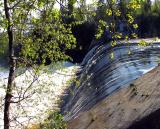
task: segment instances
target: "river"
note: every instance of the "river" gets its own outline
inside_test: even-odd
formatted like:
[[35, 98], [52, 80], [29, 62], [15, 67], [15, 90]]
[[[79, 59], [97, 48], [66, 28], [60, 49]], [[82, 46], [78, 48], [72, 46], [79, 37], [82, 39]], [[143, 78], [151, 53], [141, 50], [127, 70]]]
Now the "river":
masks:
[[[26, 126], [29, 126], [34, 123], [35, 124], [43, 121], [47, 116], [48, 112], [56, 110], [59, 108], [58, 105], [60, 96], [63, 95], [65, 89], [66, 89], [67, 85], [67, 81], [74, 77], [75, 71], [79, 68], [78, 66], [68, 62], [65, 62], [60, 65], [56, 65], [56, 67], [52, 65], [44, 67], [38, 72], [35, 72], [35, 68], [31, 68], [23, 69], [21, 68], [17, 70], [17, 76], [15, 82], [15, 87], [13, 90], [14, 98], [13, 96], [13, 101], [18, 101], [24, 97], [26, 97], [26, 99], [25, 99], [19, 103], [13, 104], [11, 106], [11, 129], [22, 129]], [[8, 73], [8, 69], [1, 66], [0, 67], [0, 119], [0, 129], [3, 129], [3, 106], [5, 93], [5, 89], [7, 84]]]

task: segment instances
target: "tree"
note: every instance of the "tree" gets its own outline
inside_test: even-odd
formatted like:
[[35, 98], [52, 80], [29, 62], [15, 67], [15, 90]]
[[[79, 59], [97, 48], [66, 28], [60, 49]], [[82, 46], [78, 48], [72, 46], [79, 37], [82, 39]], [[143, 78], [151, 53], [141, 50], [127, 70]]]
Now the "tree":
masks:
[[[69, 49], [75, 46], [76, 41], [74, 37], [71, 32], [70, 25], [63, 23], [62, 22], [61, 16], [60, 12], [53, 8], [55, 1], [33, 0], [22, 1], [14, 0], [4, 0], [3, 3], [5, 17], [6, 18], [2, 19], [5, 26], [1, 26], [8, 32], [9, 60], [9, 73], [8, 84], [6, 90], [5, 102], [4, 107], [4, 129], [10, 129], [10, 107], [12, 103], [17, 103], [21, 101], [26, 98], [22, 98], [16, 102], [12, 99], [14, 96], [13, 91], [14, 87], [14, 83], [16, 71], [15, 71], [18, 65], [20, 65], [23, 60], [23, 66], [30, 64], [31, 65], [36, 63], [39, 58], [39, 54], [41, 53], [41, 63], [44, 64], [47, 57], [53, 62], [69, 58], [65, 54], [65, 50]], [[22, 52], [20, 57], [15, 57], [14, 48], [16, 42], [22, 45]], [[34, 30], [38, 30], [37, 36], [33, 35], [33, 30], [32, 28], [36, 28]], [[41, 17], [36, 16], [40, 11]]]
[[151, 11], [151, 0], [145, 0], [142, 4], [142, 14], [149, 14]]
[[[102, 9], [105, 11], [103, 11], [105, 15], [103, 19], [103, 17], [96, 16], [98, 17], [98, 25], [96, 37], [97, 39], [102, 38], [100, 37], [106, 33], [108, 34], [111, 40], [112, 38], [112, 46], [116, 45], [116, 42], [114, 41], [121, 39], [125, 39], [127, 40], [131, 38], [135, 38], [137, 37], [137, 33], [136, 35], [135, 31], [138, 27], [137, 22], [136, 24], [134, 17], [135, 19], [136, 10], [140, 8], [140, 3], [142, 3], [138, 0], [134, 0], [124, 1], [123, 2], [118, 0], [107, 0], [105, 5], [106, 5], [105, 9]], [[124, 28], [122, 32], [121, 31], [121, 23], [124, 27], [122, 28]]]
[[[114, 0], [107, 0], [106, 3], [102, 1], [95, 2], [95, 8], [100, 9], [99, 6], [103, 6], [99, 3], [105, 4], [104, 12], [102, 11], [106, 19], [102, 19], [102, 17], [98, 17], [94, 10], [89, 10], [85, 4], [84, 0], [80, 1], [86, 11], [79, 14], [78, 8], [73, 5], [77, 2], [74, 0], [67, 0], [67, 6], [63, 5], [64, 1], [60, 1], [61, 11], [54, 9], [55, 1], [49, 0], [21, 0], [23, 1], [15, 0], [4, 0], [3, 3], [5, 17], [6, 18], [2, 19], [4, 24], [3, 28], [5, 29], [8, 34], [9, 58], [9, 74], [8, 83], [6, 91], [4, 113], [4, 129], [10, 129], [10, 104], [15, 103], [13, 100], [14, 94], [13, 94], [15, 75], [17, 66], [20, 65], [26, 66], [36, 64], [39, 60], [40, 64], [45, 64], [47, 58], [52, 62], [56, 62], [60, 60], [68, 59], [69, 58], [65, 53], [65, 51], [74, 47], [76, 40], [72, 33], [72, 25], [79, 24], [86, 20], [90, 20], [86, 18], [78, 19], [78, 17], [76, 22], [72, 22], [76, 17], [80, 15], [84, 16], [93, 17], [93, 21], [97, 17], [96, 25], [97, 23], [97, 32], [95, 37], [98, 39], [105, 33], [106, 29], [108, 30], [113, 40], [112, 45], [114, 45], [116, 39], [122, 39], [122, 35], [118, 30], [119, 22], [118, 24], [119, 19], [125, 18], [125, 24], [138, 28], [134, 22], [133, 10], [135, 11], [139, 6], [139, 0], [132, 0], [129, 2], [127, 7], [128, 11], [126, 14], [122, 14], [118, 6], [118, 1]], [[16, 43], [22, 45], [20, 57], [16, 57], [14, 51], [14, 46]], [[68, 13], [66, 16], [70, 18], [70, 22], [64, 22], [63, 15], [62, 13], [65, 9]], [[131, 33], [132, 37], [136, 37], [136, 33]], [[23, 100], [26, 98], [21, 98], [18, 102]], [[124, 38], [128, 39], [127, 34]]]
[[7, 89], [5, 99], [4, 115], [4, 129], [9, 129], [10, 125], [10, 118], [9, 120], [10, 113], [10, 109], [9, 109], [10, 107], [12, 95], [12, 89], [14, 84], [15, 74], [16, 60], [14, 56], [14, 51], [13, 46], [14, 42], [13, 37], [13, 31], [11, 19], [9, 11], [8, 2], [7, 0], [4, 0], [4, 6], [5, 14], [7, 22], [7, 30], [9, 42], [8, 41], [9, 49], [9, 56], [10, 66], [9, 75]]

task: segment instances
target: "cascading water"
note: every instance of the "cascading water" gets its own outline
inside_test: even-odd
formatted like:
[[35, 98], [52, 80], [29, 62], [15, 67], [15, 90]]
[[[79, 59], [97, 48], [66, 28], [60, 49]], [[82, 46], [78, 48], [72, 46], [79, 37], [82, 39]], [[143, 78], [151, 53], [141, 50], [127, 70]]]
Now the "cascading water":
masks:
[[62, 113], [66, 114], [64, 119], [68, 120], [77, 117], [78, 113], [82, 111], [85, 111], [93, 107], [97, 103], [109, 95], [115, 92], [129, 83], [130, 83], [144, 74], [157, 66], [160, 60], [160, 45], [158, 41], [152, 42], [154, 39], [148, 39], [147, 42], [151, 42], [151, 44], [146, 46], [140, 46], [139, 44], [140, 40], [132, 40], [128, 43], [122, 42], [117, 42], [117, 45], [113, 47], [109, 44], [95, 45], [88, 53], [84, 59], [82, 63], [82, 69], [78, 77], [80, 82], [80, 86], [72, 88], [74, 94], [69, 96], [66, 100], [65, 104], [62, 105]]
[[[67, 86], [66, 82], [76, 75], [74, 75], [74, 74], [78, 67], [78, 66], [68, 62], [66, 62], [61, 65], [52, 66], [52, 65], [44, 67], [37, 72], [35, 72], [33, 68], [28, 68], [25, 70], [21, 68], [19, 68], [17, 76], [15, 80], [15, 86], [13, 90], [13, 101], [18, 101], [24, 97], [25, 99], [19, 103], [17, 103], [11, 104], [11, 129], [22, 129], [33, 124], [37, 124], [41, 122], [43, 122], [44, 119], [48, 117], [48, 111], [56, 110], [58, 107], [58, 102], [60, 97], [63, 93]], [[5, 88], [7, 84], [8, 74], [8, 69], [1, 66], [0, 67], [0, 129], [3, 129], [3, 106], [5, 94]]]

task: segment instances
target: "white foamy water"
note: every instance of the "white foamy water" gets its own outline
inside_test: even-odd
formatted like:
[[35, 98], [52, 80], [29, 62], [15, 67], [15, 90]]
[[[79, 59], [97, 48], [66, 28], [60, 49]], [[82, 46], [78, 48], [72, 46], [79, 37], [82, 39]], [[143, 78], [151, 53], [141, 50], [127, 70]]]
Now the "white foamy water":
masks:
[[[78, 68], [78, 66], [76, 66], [70, 63], [64, 63], [62, 67], [63, 68], [57, 69], [50, 67], [46, 67], [41, 70], [37, 73], [32, 69], [31, 68], [22, 73], [18, 76], [16, 77], [15, 82], [15, 88], [13, 93], [14, 97], [13, 96], [13, 101], [17, 102], [23, 98], [26, 98], [20, 103], [12, 104], [11, 107], [11, 118], [12, 122], [11, 123], [12, 129], [23, 129], [25, 124], [25, 126], [41, 122], [47, 117], [48, 111], [55, 110], [58, 108], [59, 99], [60, 97], [63, 93], [67, 86], [68, 81], [73, 77], [74, 77], [75, 73]], [[5, 89], [7, 82], [8, 74], [8, 70], [5, 69], [1, 70], [0, 68], [0, 106], [1, 104], [0, 113], [0, 129], [3, 129], [3, 106], [5, 93]]]

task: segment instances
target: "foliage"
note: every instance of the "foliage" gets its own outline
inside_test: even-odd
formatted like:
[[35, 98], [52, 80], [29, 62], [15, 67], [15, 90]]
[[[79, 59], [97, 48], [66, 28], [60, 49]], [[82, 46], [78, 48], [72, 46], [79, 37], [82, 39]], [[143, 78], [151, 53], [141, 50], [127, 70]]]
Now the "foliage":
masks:
[[155, 0], [155, 2], [154, 2], [152, 7], [151, 8], [152, 13], [151, 11], [151, 13], [155, 16], [160, 16], [160, 1], [159, 0]]
[[[110, 37], [113, 41], [124, 38], [126, 39], [133, 38], [137, 37], [136, 33], [135, 33], [138, 26], [135, 22], [135, 15], [136, 10], [140, 8], [140, 1], [138, 0], [121, 1], [111, 0], [111, 1], [107, 0], [107, 4], [102, 3], [104, 4], [102, 9], [105, 11], [102, 11], [100, 11], [100, 13], [102, 13], [106, 15], [102, 17], [98, 17], [98, 27], [96, 37], [98, 39], [100, 39], [102, 35], [105, 35], [105, 33], [110, 36]], [[97, 15], [99, 14], [99, 11], [98, 9], [98, 14]], [[121, 26], [122, 24], [123, 28]], [[129, 38], [126, 38], [127, 37]]]
[[57, 112], [54, 112], [49, 114], [49, 118], [45, 120], [43, 124], [38, 124], [32, 125], [31, 127], [25, 128], [28, 129], [67, 129], [67, 126], [65, 121], [64, 123], [63, 116]]
[[[63, 23], [62, 18], [61, 12], [53, 8], [53, 7], [55, 3], [54, 1], [44, 1], [42, 0], [38, 1], [34, 0], [21, 2], [14, 0], [16, 1], [9, 1], [10, 8], [11, 7], [15, 5], [17, 6], [10, 10], [12, 15], [11, 16], [12, 21], [11, 24], [13, 28], [14, 26], [14, 36], [15, 38], [14, 43], [17, 44], [22, 47], [21, 60], [24, 60], [30, 63], [35, 63], [38, 61], [42, 63], [45, 63], [46, 58], [50, 59], [53, 63], [54, 62], [61, 60], [65, 60], [69, 58], [65, 53], [66, 50], [70, 49], [75, 47], [76, 40], [73, 35], [71, 29], [71, 25], [70, 25]], [[6, 29], [7, 25], [7, 21], [5, 24], [6, 19], [2, 19], [3, 23], [3, 29]]]
[[159, 25], [160, 19], [160, 1], [155, 0], [151, 5], [151, 0], [145, 0], [141, 2], [141, 7], [143, 8], [138, 9], [138, 10], [135, 15], [136, 15], [136, 19], [138, 23], [139, 27], [138, 28], [138, 33], [139, 37], [145, 38], [148, 37], [153, 37], [160, 36], [160, 29]]
[[[16, 87], [14, 82], [15, 80], [17, 66], [17, 62], [19, 62], [19, 65], [26, 65], [30, 64], [32, 67], [40, 57], [40, 63], [44, 64], [46, 59], [49, 58], [52, 62], [56, 62], [60, 60], [64, 60], [69, 57], [65, 55], [65, 51], [75, 46], [76, 41], [71, 31], [71, 25], [63, 23], [61, 13], [54, 8], [55, 1], [33, 0], [21, 0], [23, 1], [15, 0], [4, 0], [0, 7], [4, 8], [4, 13], [3, 10], [0, 12], [2, 16], [0, 19], [2, 23], [0, 26], [4, 31], [8, 33], [8, 41], [9, 51], [8, 49], [9, 55], [9, 73], [8, 82], [6, 90], [4, 112], [4, 129], [10, 129], [10, 109], [11, 103], [21, 103], [21, 101], [27, 100], [26, 93], [31, 87], [36, 80], [36, 74], [32, 82], [26, 89], [21, 89], [19, 96], [19, 100], [14, 100], [16, 94], [13, 89], [17, 88]], [[14, 53], [14, 44], [18, 44], [22, 47], [20, 51], [22, 52], [20, 56]], [[63, 127], [64, 126], [57, 123], [55, 123], [55, 128]], [[56, 116], [56, 121], [60, 120], [60, 116]], [[36, 16], [40, 13], [40, 17]], [[35, 33], [37, 34], [32, 34]]]
[[[45, 64], [47, 59], [54, 63], [60, 60], [65, 60], [70, 58], [66, 55], [66, 51], [75, 47], [76, 39], [73, 34], [73, 26], [79, 25], [87, 21], [91, 21], [95, 23], [97, 27], [95, 37], [97, 40], [108, 35], [112, 41], [110, 45], [115, 46], [116, 44], [115, 40], [124, 39], [128, 40], [131, 38], [137, 38], [136, 30], [139, 29], [135, 19], [136, 10], [141, 8], [141, 0], [128, 0], [123, 1], [115, 0], [107, 0], [106, 3], [100, 1], [96, 1], [93, 3], [93, 7], [87, 7], [84, 0], [81, 0], [78, 2], [74, 0], [68, 0], [67, 5], [61, 5], [60, 10], [54, 9], [55, 1], [49, 0], [11, 0], [5, 1], [9, 7], [6, 8], [9, 13], [9, 18], [5, 18], [3, 11], [0, 12], [1, 17], [0, 19], [1, 23], [0, 25], [4, 32], [9, 31], [13, 32], [14, 39], [13, 43], [21, 47], [21, 51], [20, 49], [21, 54], [15, 55], [13, 52], [9, 59], [12, 64], [10, 66], [11, 72], [15, 70], [16, 66], [12, 57], [16, 56], [17, 62], [19, 61], [19, 65], [24, 65], [28, 64], [33, 65], [38, 63], [41, 64]], [[63, 121], [63, 119], [61, 115], [57, 113], [51, 113], [50, 117], [41, 125], [39, 125], [41, 129], [65, 129], [66, 125]], [[14, 83], [14, 74], [9, 74], [13, 76], [9, 78], [11, 78], [10, 91], [14, 89], [13, 81]], [[6, 46], [5, 39], [1, 38], [3, 48], [7, 48]], [[74, 79], [74, 82], [79, 86], [78, 80]], [[123, 30], [121, 30], [120, 24], [123, 24]], [[114, 54], [111, 52], [111, 58], [114, 58]], [[141, 42], [141, 45], [146, 45], [145, 42]], [[152, 10], [158, 10], [157, 6]], [[37, 128], [35, 124], [32, 128]], [[75, 7], [76, 3], [79, 6]], [[144, 3], [144, 10], [146, 5]], [[3, 5], [0, 5], [3, 9]], [[9, 91], [9, 95], [11, 96], [11, 94]]]
[[40, 14], [43, 16], [40, 18], [36, 18], [32, 19], [34, 30], [31, 30], [31, 31], [28, 35], [23, 37], [22, 45], [23, 44], [22, 50], [22, 54], [26, 59], [30, 58], [31, 60], [34, 59], [35, 61], [40, 60], [40, 62], [45, 63], [45, 61], [47, 58], [51, 60], [51, 62], [56, 62], [60, 60], [65, 60], [69, 58], [65, 53], [65, 51], [69, 49], [73, 49], [75, 46], [76, 40], [73, 35], [71, 29], [70, 25], [64, 24], [62, 21], [60, 12], [58, 12], [58, 11], [54, 9], [49, 11], [50, 10], [45, 11], [45, 14]]
[[3, 58], [7, 55], [8, 46], [7, 42], [8, 42], [6, 35], [6, 33], [0, 33], [0, 57]]
[[63, 116], [57, 112], [52, 113], [50, 116], [49, 114], [49, 118], [46, 120], [45, 121], [43, 124], [44, 125], [41, 125], [39, 129], [67, 129], [66, 123], [63, 121]]

